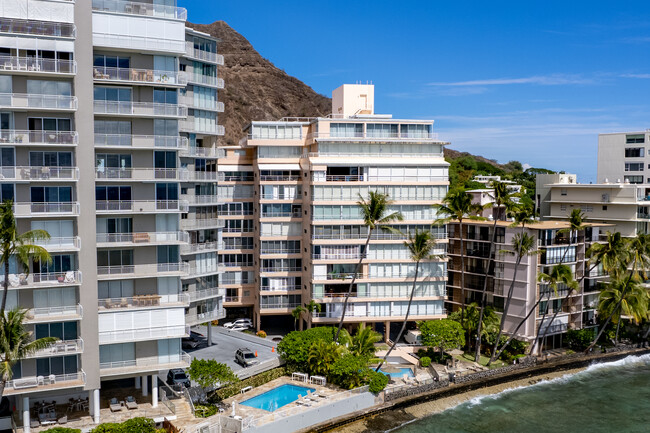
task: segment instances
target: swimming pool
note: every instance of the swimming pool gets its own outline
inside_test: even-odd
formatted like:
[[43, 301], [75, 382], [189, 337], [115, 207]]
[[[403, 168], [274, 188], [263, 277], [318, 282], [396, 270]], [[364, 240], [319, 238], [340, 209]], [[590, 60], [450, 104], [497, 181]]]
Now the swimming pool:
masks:
[[413, 377], [414, 377], [413, 370], [409, 367], [396, 367], [401, 371], [399, 372], [391, 373], [387, 372], [382, 369], [378, 370], [382, 373], [386, 375], [390, 375], [391, 378]]
[[280, 386], [250, 399], [240, 402], [244, 405], [272, 412], [299, 399], [299, 395], [306, 397], [309, 391], [314, 393], [315, 389], [306, 387], [289, 384], [285, 384]]

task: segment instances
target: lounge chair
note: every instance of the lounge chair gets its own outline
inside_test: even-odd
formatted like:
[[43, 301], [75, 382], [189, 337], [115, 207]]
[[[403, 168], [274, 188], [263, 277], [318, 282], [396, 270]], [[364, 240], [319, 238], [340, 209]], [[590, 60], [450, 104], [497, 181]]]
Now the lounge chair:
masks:
[[128, 410], [129, 409], [137, 409], [138, 407], [138, 405], [134, 397], [132, 396], [127, 396], [125, 400], [125, 404]]
[[66, 424], [68, 421], [67, 415], [66, 415], [62, 417], [57, 420], [58, 424]]
[[120, 411], [122, 410], [122, 406], [118, 400], [116, 399], [118, 398], [111, 398], [109, 402], [109, 405], [111, 412], [115, 412]]

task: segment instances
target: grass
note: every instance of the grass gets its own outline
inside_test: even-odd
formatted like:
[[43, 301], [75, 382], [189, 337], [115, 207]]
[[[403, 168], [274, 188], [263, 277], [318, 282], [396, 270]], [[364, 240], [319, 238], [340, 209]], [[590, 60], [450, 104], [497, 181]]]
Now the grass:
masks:
[[[461, 355], [454, 355], [454, 358], [458, 359], [462, 361], [474, 363], [474, 353], [465, 353]], [[502, 367], [506, 365], [506, 363], [500, 360], [496, 360], [490, 365], [489, 369], [493, 369]], [[484, 367], [486, 366], [490, 358], [483, 355], [481, 355], [479, 360], [479, 364]]]

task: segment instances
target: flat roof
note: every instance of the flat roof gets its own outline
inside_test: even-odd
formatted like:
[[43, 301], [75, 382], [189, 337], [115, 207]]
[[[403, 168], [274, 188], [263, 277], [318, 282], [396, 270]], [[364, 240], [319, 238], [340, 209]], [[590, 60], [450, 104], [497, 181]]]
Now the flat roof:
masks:
[[[570, 228], [570, 223], [565, 220], [543, 220], [541, 221], [536, 221], [530, 224], [526, 224], [526, 228], [539, 230], [562, 229]], [[494, 224], [494, 221], [488, 220], [481, 221], [479, 220], [464, 220], [462, 224], [469, 225], [484, 225], [489, 226]], [[615, 226], [614, 224], [585, 222], [584, 225], [590, 227], [608, 227]], [[508, 227], [515, 228], [521, 225], [512, 227], [512, 221], [497, 221], [497, 227]]]

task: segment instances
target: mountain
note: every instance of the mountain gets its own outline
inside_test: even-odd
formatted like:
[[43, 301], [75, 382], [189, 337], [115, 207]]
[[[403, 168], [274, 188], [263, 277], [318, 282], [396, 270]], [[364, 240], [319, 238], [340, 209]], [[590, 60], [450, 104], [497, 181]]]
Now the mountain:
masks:
[[196, 30], [207, 33], [221, 40], [218, 44], [218, 52], [224, 56], [225, 65], [219, 68], [219, 76], [225, 80], [225, 88], [219, 92], [219, 100], [225, 103], [225, 111], [220, 116], [219, 123], [225, 126], [226, 134], [221, 145], [236, 145], [244, 135], [243, 128], [252, 120], [278, 120], [284, 117], [308, 117], [325, 116], [331, 112], [331, 99], [318, 93], [298, 79], [287, 74], [257, 52], [249, 41], [223, 21], [217, 21], [211, 24], [186, 24]]

